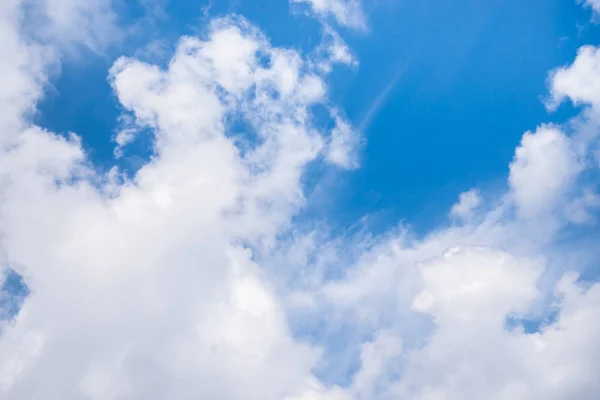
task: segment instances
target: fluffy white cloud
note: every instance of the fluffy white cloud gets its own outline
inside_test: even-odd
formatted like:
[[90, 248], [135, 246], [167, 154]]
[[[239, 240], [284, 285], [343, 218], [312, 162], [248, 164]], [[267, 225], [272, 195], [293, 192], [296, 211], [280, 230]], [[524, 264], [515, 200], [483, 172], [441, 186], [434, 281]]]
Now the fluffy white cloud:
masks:
[[[324, 331], [336, 331], [336, 327], [343, 326], [344, 330], [333, 340], [348, 341], [359, 350], [356, 356], [361, 366], [349, 388], [356, 398], [476, 399], [484, 397], [494, 399], [527, 399], [534, 398], [565, 399], [578, 398], [593, 399], [598, 388], [597, 376], [599, 348], [593, 339], [600, 329], [598, 314], [600, 286], [579, 283], [575, 274], [567, 273], [549, 285], [547, 275], [553, 267], [551, 261], [543, 259], [553, 254], [545, 245], [538, 247], [525, 235], [519, 222], [513, 221], [504, 227], [490, 218], [477, 226], [447, 229], [420, 241], [401, 235], [384, 240], [367, 251], [343, 279], [327, 283], [315, 295], [331, 315], [317, 325]], [[421, 262], [456, 241], [493, 243], [518, 255], [488, 247], [456, 246], [444, 251], [442, 256]], [[526, 332], [519, 322], [524, 318], [542, 321], [540, 329]], [[348, 361], [348, 353], [334, 355], [336, 368], [343, 368]], [[569, 270], [574, 265], [559, 263], [559, 271]], [[364, 336], [374, 339], [363, 344]]]
[[567, 191], [581, 168], [578, 162], [577, 155], [572, 147], [570, 139], [561, 132], [559, 128], [548, 126], [543, 126], [533, 133], [525, 133], [519, 146], [516, 150], [514, 159], [510, 166], [510, 173], [509, 180], [517, 206], [522, 214], [526, 217], [532, 217], [542, 214], [547, 214], [548, 209], [553, 207], [562, 200], [561, 196]]
[[[180, 398], [203, 396], [208, 398], [313, 399], [343, 399], [343, 390], [321, 385], [310, 373], [319, 356], [319, 350], [292, 339], [283, 308], [253, 259], [268, 249], [303, 201], [300, 178], [303, 167], [321, 154], [327, 135], [311, 123], [311, 107], [325, 100], [324, 80], [295, 51], [273, 48], [258, 31], [241, 19], [215, 20], [205, 40], [183, 37], [167, 70], [132, 59], [118, 59], [111, 71], [110, 78], [120, 102], [133, 114], [136, 127], [150, 127], [156, 134], [154, 158], [128, 181], [115, 170], [103, 177], [90, 168], [76, 136], [68, 140], [30, 125], [14, 132], [12, 146], [3, 153], [0, 164], [3, 198], [1, 211], [3, 262], [24, 276], [32, 292], [15, 321], [4, 322], [0, 345], [0, 394], [15, 400], [42, 396], [67, 399]], [[246, 146], [228, 128], [236, 119], [244, 120], [255, 137]], [[23, 108], [11, 116], [22, 121]], [[26, 86], [13, 94], [26, 95]]]
[[463, 220], [467, 220], [474, 212], [481, 202], [481, 198], [478, 190], [474, 189], [470, 190], [460, 194], [458, 203], [453, 205], [450, 211], [450, 216]]
[[[338, 52], [317, 51], [317, 59], [308, 59], [294, 50], [273, 47], [258, 29], [239, 17], [214, 20], [204, 37], [183, 37], [165, 69], [130, 57], [117, 60], [108, 77], [126, 113], [127, 135], [119, 147], [134, 139], [138, 128], [154, 132], [154, 156], [129, 180], [116, 169], [101, 175], [89, 163], [77, 137], [60, 137], [28, 123], [27, 113], [34, 108], [62, 40], [50, 34], [44, 47], [19, 35], [22, 3], [0, 3], [1, 50], [14, 56], [0, 59], [0, 71], [13, 79], [0, 90], [0, 121], [3, 144], [0, 159], [0, 265], [22, 274], [31, 292], [14, 320], [0, 307], [0, 398], [123, 399], [206, 398], [295, 400], [410, 399], [596, 399], [599, 389], [600, 284], [580, 282], [572, 271], [582, 269], [594, 250], [564, 238], [571, 222], [592, 222], [599, 198], [581, 175], [598, 173], [591, 159], [597, 136], [596, 98], [579, 83], [600, 79], [600, 72], [592, 65], [597, 49], [583, 49], [574, 63], [553, 73], [550, 86], [554, 98], [593, 105], [566, 126], [543, 126], [524, 135], [511, 163], [506, 192], [493, 204], [480, 207], [481, 194], [473, 190], [463, 193], [450, 212], [462, 224], [439, 227], [421, 238], [402, 227], [375, 238], [365, 235], [328, 239], [328, 233], [318, 229], [305, 235], [293, 219], [303, 205], [302, 174], [308, 164], [322, 159], [344, 167], [355, 166], [357, 138], [347, 121], [328, 104], [324, 64], [349, 59]], [[336, 127], [329, 133], [312, 121], [314, 107], [329, 107]], [[64, 33], [76, 28], [82, 5], [59, 18]], [[326, 368], [352, 372], [337, 386], [328, 380]], [[524, 329], [526, 319], [543, 321], [537, 329]], [[313, 332], [300, 341], [297, 330]], [[77, 41], [90, 45], [86, 34]], [[321, 7], [337, 3], [312, 2]], [[540, 221], [553, 220], [552, 229]]]
[[511, 331], [505, 328], [504, 321], [507, 314], [524, 312], [537, 295], [536, 282], [541, 270], [536, 263], [517, 260], [508, 255], [484, 249], [472, 249], [448, 253], [442, 258], [422, 266], [423, 287], [416, 297], [412, 307], [431, 315], [436, 324], [436, 330], [424, 346], [405, 355], [403, 377], [389, 389], [390, 398], [441, 399], [463, 398], [518, 399], [544, 398], [551, 399], [593, 398], [599, 386], [594, 371], [598, 369], [597, 359], [600, 349], [591, 339], [600, 331], [598, 314], [600, 285], [585, 289], [575, 283], [573, 277], [567, 276], [557, 286], [556, 293], [560, 298], [560, 314], [557, 320], [544, 328], [538, 333], [528, 334], [518, 328]]
[[597, 47], [591, 46], [583, 46], [579, 51], [577, 57], [572, 65], [558, 69], [551, 74], [551, 91], [555, 105], [565, 99], [569, 98], [576, 104], [591, 104], [597, 107], [600, 103], [600, 51]]
[[291, 0], [292, 3], [308, 3], [312, 9], [319, 17], [324, 18], [330, 16], [334, 18], [339, 25], [361, 30], [366, 28], [366, 23], [360, 0]]

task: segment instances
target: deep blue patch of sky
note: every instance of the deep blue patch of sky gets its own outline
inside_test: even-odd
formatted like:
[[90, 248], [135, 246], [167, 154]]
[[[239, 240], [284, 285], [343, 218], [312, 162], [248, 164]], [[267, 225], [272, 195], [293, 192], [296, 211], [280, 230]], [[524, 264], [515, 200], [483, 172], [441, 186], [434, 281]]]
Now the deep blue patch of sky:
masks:
[[29, 294], [29, 289], [25, 283], [22, 276], [12, 269], [9, 268], [5, 271], [4, 276], [0, 276], [0, 282], [3, 282], [0, 286], [0, 321], [3, 316], [6, 317], [11, 318], [18, 314], [22, 302]]

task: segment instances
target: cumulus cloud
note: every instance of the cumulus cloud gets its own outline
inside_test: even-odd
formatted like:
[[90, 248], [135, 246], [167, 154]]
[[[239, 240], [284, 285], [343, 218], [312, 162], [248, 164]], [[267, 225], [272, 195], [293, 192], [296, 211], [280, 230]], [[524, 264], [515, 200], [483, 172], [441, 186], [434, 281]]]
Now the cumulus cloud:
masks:
[[546, 208], [551, 207], [562, 200], [561, 195], [568, 190], [575, 177], [581, 169], [577, 159], [577, 155], [571, 147], [571, 140], [558, 129], [548, 126], [541, 126], [535, 133], [525, 133], [519, 146], [516, 150], [513, 162], [511, 163], [509, 180], [518, 209], [524, 216], [531, 217], [541, 213], [547, 214]]
[[576, 104], [590, 104], [596, 106], [600, 105], [600, 97], [599, 93], [600, 89], [600, 50], [596, 47], [587, 45], [579, 49], [578, 54], [572, 65], [560, 68], [555, 71], [551, 74], [551, 93], [555, 104], [559, 103], [565, 99], [570, 99]]
[[428, 343], [406, 356], [406, 367], [401, 380], [388, 391], [396, 398], [408, 397], [417, 399], [466, 398], [518, 399], [539, 398], [555, 399], [592, 398], [598, 384], [594, 374], [585, 371], [599, 368], [594, 361], [600, 348], [588, 341], [598, 332], [598, 317], [592, 310], [597, 308], [600, 290], [598, 285], [586, 290], [577, 285], [573, 276], [567, 276], [556, 286], [556, 294], [561, 297], [561, 313], [557, 321], [534, 334], [527, 334], [520, 329], [511, 332], [504, 327], [506, 314], [523, 312], [536, 297], [536, 284], [541, 268], [534, 262], [515, 259], [508, 255], [484, 249], [461, 250], [444, 254], [442, 258], [424, 265], [421, 269], [423, 287], [414, 300], [413, 308], [431, 315], [437, 326]]
[[[89, 166], [77, 137], [64, 138], [25, 123], [23, 110], [16, 110], [14, 117], [23, 121], [23, 129], [14, 132], [12, 144], [4, 153], [0, 165], [4, 194], [1, 212], [3, 261], [24, 277], [31, 292], [16, 319], [4, 322], [0, 345], [0, 389], [3, 398], [24, 399], [35, 397], [104, 399], [185, 397], [283, 399], [343, 399], [343, 390], [321, 385], [311, 372], [320, 351], [291, 337], [283, 308], [253, 259], [270, 247], [303, 201], [300, 182], [303, 167], [321, 155], [328, 134], [311, 123], [311, 108], [323, 102], [327, 91], [322, 77], [311, 71], [310, 64], [294, 51], [272, 47], [258, 30], [241, 19], [214, 20], [205, 38], [183, 37], [166, 71], [135, 59], [119, 58], [109, 73], [116, 95], [139, 127], [151, 128], [155, 134], [155, 157], [129, 181], [114, 169], [104, 177]], [[234, 119], [244, 120], [255, 138], [243, 149], [227, 129]], [[27, 94], [25, 86], [13, 95]]]
[[[33, 125], [27, 117], [42, 93], [48, 70], [62, 44], [49, 36], [44, 45], [20, 36], [21, 4], [15, 1], [0, 4], [0, 28], [7, 40], [0, 42], [2, 50], [15, 56], [1, 59], [0, 71], [13, 80], [0, 90], [2, 146], [0, 161], [0, 269], [18, 272], [30, 291], [16, 316], [4, 310], [22, 299], [0, 290], [0, 397], [15, 400], [36, 398], [85, 399], [134, 399], [197, 398], [317, 400], [383, 399], [596, 399], [599, 388], [600, 283], [582, 282], [577, 275], [595, 255], [589, 246], [567, 239], [572, 223], [593, 222], [599, 199], [584, 175], [598, 173], [593, 157], [598, 136], [597, 99], [579, 84], [600, 79], [593, 62], [597, 48], [583, 48], [574, 63], [551, 74], [550, 91], [554, 98], [587, 105], [580, 116], [563, 125], [543, 125], [524, 135], [511, 164], [505, 192], [492, 204], [481, 207], [482, 192], [466, 190], [449, 212], [462, 223], [439, 227], [420, 237], [404, 226], [376, 237], [361, 234], [333, 237], [324, 229], [308, 229], [294, 219], [305, 203], [301, 177], [309, 163], [326, 161], [345, 167], [355, 166], [357, 138], [348, 122], [327, 102], [327, 69], [296, 51], [273, 46], [259, 29], [238, 16], [214, 20], [202, 37], [182, 37], [165, 68], [134, 58], [119, 58], [109, 72], [109, 80], [122, 107], [128, 127], [118, 146], [134, 139], [138, 129], [150, 130], [154, 139], [154, 156], [130, 179], [115, 167], [105, 175], [91, 165], [77, 135], [60, 136]], [[311, 116], [316, 107], [330, 108], [334, 130], [328, 131]], [[316, 52], [333, 63], [340, 53]], [[66, 17], [60, 24], [77, 24], [78, 18]], [[243, 136], [232, 127], [244, 125]]]

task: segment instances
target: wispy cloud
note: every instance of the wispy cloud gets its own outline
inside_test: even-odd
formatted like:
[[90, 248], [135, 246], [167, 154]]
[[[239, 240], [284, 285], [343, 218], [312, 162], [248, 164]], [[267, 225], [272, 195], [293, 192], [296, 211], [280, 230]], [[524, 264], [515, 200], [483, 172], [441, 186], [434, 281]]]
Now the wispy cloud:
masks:
[[321, 18], [332, 16], [339, 25], [359, 30], [365, 30], [367, 25], [364, 13], [360, 0], [291, 0], [292, 3], [309, 3], [314, 13]]
[[380, 109], [385, 103], [392, 92], [404, 74], [405, 70], [401, 68], [394, 76], [384, 88], [377, 96], [373, 101], [358, 125], [359, 131], [363, 132], [367, 130], [373, 119], [377, 114]]

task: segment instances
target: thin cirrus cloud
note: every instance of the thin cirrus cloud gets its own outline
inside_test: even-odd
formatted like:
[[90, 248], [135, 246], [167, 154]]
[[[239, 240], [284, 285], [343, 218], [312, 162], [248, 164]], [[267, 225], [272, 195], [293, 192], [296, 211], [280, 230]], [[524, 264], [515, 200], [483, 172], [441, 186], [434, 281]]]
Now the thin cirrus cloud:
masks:
[[[23, 36], [18, 17], [26, 5], [17, 1], [0, 4], [0, 26], [5, 35], [0, 71], [11, 86], [0, 88], [1, 165], [1, 268], [24, 278], [29, 292], [16, 316], [0, 310], [0, 397], [15, 400], [38, 398], [83, 399], [134, 399], [199, 398], [317, 400], [368, 399], [596, 399], [599, 388], [600, 285], [577, 278], [598, 251], [565, 238], [580, 225], [594, 224], [600, 202], [591, 175], [597, 174], [600, 99], [587, 89], [600, 83], [597, 47], [584, 47], [573, 62], [550, 73], [549, 89], [552, 99], [585, 105], [580, 115], [562, 125], [544, 125], [524, 134], [510, 165], [504, 194], [494, 196], [482, 190], [467, 190], [449, 212], [454, 220], [418, 238], [403, 226], [374, 238], [367, 234], [336, 236], [319, 226], [308, 228], [295, 218], [304, 206], [303, 173], [312, 162], [328, 162], [343, 168], [358, 168], [355, 151], [360, 138], [328, 98], [329, 64], [351, 60], [346, 52], [318, 51], [312, 60], [292, 49], [273, 46], [261, 30], [239, 16], [214, 19], [202, 37], [181, 37], [166, 69], [128, 56], [117, 59], [108, 73], [110, 83], [135, 136], [137, 128], [153, 132], [154, 156], [130, 179], [115, 167], [103, 174], [91, 165], [77, 135], [61, 136], [34, 125], [28, 118], [44, 89], [50, 67], [60, 62], [58, 55], [68, 47], [54, 34], [43, 37], [43, 45]], [[75, 32], [82, 21], [79, 6], [65, 1], [54, 32]], [[91, 34], [71, 38], [76, 45], [98, 46], [98, 32], [106, 32], [105, 18], [86, 27]], [[229, 130], [232, 118], [242, 119], [255, 139], [241, 149], [236, 135]], [[313, 107], [327, 107], [333, 128], [327, 129], [311, 117]], [[328, 369], [352, 371], [344, 382], [332, 382]], [[524, 328], [526, 319], [540, 322], [534, 330]], [[107, 15], [104, 3], [98, 2], [98, 12]]]
[[585, 0], [585, 4], [590, 7], [595, 11], [598, 12], [600, 9], [600, 1], [596, 0]]
[[366, 29], [367, 24], [360, 0], [291, 0], [292, 3], [307, 3], [319, 18], [325, 18], [332, 17], [337, 24], [348, 28], [362, 30]]

